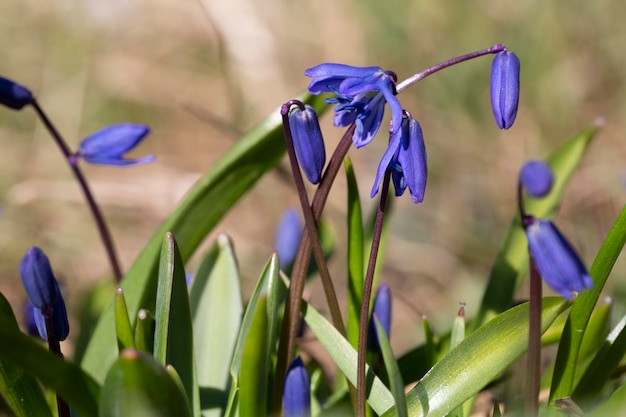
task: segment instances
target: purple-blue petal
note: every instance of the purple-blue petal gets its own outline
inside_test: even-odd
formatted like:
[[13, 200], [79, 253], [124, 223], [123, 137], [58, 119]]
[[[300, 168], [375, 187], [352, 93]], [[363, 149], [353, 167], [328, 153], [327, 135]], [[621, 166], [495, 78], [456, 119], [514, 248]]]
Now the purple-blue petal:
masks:
[[322, 171], [326, 161], [325, 147], [317, 115], [314, 109], [306, 104], [304, 111], [297, 107], [290, 113], [289, 118], [290, 127], [294, 145], [298, 161], [304, 172], [307, 178], [311, 183], [316, 184], [321, 180]]
[[492, 109], [495, 120], [500, 129], [509, 129], [513, 124], [515, 120], [518, 108], [520, 79], [520, 63], [519, 58], [513, 53], [505, 50], [500, 52], [495, 56], [492, 64], [490, 85]]
[[291, 364], [286, 374], [283, 395], [283, 413], [284, 417], [311, 417], [310, 405], [311, 401], [310, 386], [310, 380], [306, 370], [300, 357], [297, 357]]
[[144, 164], [153, 162], [157, 159], [154, 155], [149, 155], [144, 157], [136, 159], [129, 159], [110, 157], [84, 157], [85, 162], [92, 164], [108, 165], [123, 166], [128, 166]]
[[281, 266], [284, 270], [285, 269], [292, 264], [296, 256], [302, 234], [303, 228], [298, 210], [291, 208], [286, 210], [281, 217], [277, 226], [274, 244], [274, 249], [278, 252]]
[[[408, 188], [413, 202], [418, 203], [423, 201], [425, 192], [427, 177], [427, 156], [421, 127], [417, 121], [411, 118], [406, 122], [408, 125], [406, 136], [403, 134], [400, 146], [398, 152], [398, 161], [401, 167], [405, 183]], [[404, 125], [402, 129], [404, 132]]]
[[388, 339], [390, 338], [392, 305], [391, 298], [391, 294], [389, 286], [385, 284], [381, 284], [378, 288], [375, 296], [372, 311], [372, 318], [370, 321], [370, 328], [368, 334], [368, 344], [371, 349], [378, 350], [380, 349], [379, 337], [378, 332], [373, 319], [374, 315], [378, 319]]
[[382, 94], [378, 94], [369, 100], [365, 106], [363, 111], [356, 116], [356, 127], [353, 136], [353, 142], [356, 148], [360, 148], [370, 143], [376, 135], [381, 126], [384, 114], [385, 104], [384, 96]]
[[565, 298], [572, 299], [575, 292], [580, 292], [593, 287], [593, 282], [587, 270], [574, 249], [549, 219], [534, 219], [526, 229], [526, 234], [530, 253], [540, 275], [549, 286]]
[[95, 133], [86, 138], [81, 142], [78, 154], [87, 162], [91, 163], [115, 165], [135, 165], [154, 161], [154, 156], [131, 160], [126, 160], [123, 158], [124, 154], [131, 150], [139, 144], [150, 131], [148, 126], [130, 123], [122, 123], [103, 128]]
[[349, 78], [347, 77], [364, 78], [370, 76], [378, 71], [383, 71], [380, 67], [375, 66], [363, 67], [357, 67], [344, 64], [332, 63], [324, 63], [307, 69], [304, 73], [306, 76], [315, 78], [320, 77], [338, 77]]
[[392, 116], [392, 132], [397, 132], [402, 124], [403, 113], [403, 109], [401, 104], [397, 98], [391, 90], [385, 89], [382, 92], [391, 110]]
[[40, 248], [36, 247], [29, 248], [19, 264], [19, 269], [23, 285], [30, 301], [34, 306], [41, 309], [49, 307], [53, 305], [56, 299], [60, 297], [60, 291], [58, 285], [51, 268], [49, 260]]
[[525, 163], [521, 169], [519, 179], [522, 186], [526, 189], [528, 193], [534, 197], [542, 197], [549, 193], [552, 188], [554, 177], [551, 169], [545, 162], [538, 160], [532, 160]]
[[384, 177], [385, 173], [398, 149], [399, 145], [400, 147], [401, 136], [400, 132], [392, 135], [391, 139], [387, 148], [378, 166], [376, 175], [373, 186], [370, 195], [371, 199], [378, 193], [379, 187], [381, 182]]

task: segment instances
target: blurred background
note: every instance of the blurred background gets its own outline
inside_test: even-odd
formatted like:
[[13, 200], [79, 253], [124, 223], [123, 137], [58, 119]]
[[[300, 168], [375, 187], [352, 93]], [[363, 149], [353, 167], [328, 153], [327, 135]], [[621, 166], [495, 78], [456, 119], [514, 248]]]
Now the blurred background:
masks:
[[[545, 157], [562, 142], [600, 117], [605, 123], [568, 188], [556, 222], [589, 264], [625, 201], [626, 75], [624, 57], [626, 34], [622, 4], [608, 0], [559, 2], [549, 1], [502, 2], [497, 0], [457, 1], [381, 0], [296, 2], [281, 0], [108, 0], [3, 0], [0, 4], [0, 38], [4, 38], [0, 74], [30, 87], [71, 146], [107, 124], [129, 121], [151, 125], [152, 133], [131, 156], [157, 155], [157, 163], [135, 167], [83, 166], [112, 229], [125, 271], [147, 241], [193, 183], [217, 161], [244, 132], [306, 88], [305, 69], [322, 62], [380, 66], [395, 71], [401, 80], [444, 59], [503, 42], [522, 62], [520, 106], [517, 121], [509, 131], [500, 131], [493, 120], [489, 98], [490, 56], [471, 61], [432, 76], [401, 94], [401, 102], [422, 124], [429, 158], [429, 176], [425, 202], [415, 206], [407, 195], [395, 201], [382, 280], [390, 284], [395, 297], [393, 344], [400, 353], [421, 339], [420, 315], [427, 314], [438, 332], [448, 329], [462, 301], [470, 318], [476, 312], [492, 262], [515, 210], [515, 191], [518, 168], [527, 159]], [[38, 244], [48, 255], [59, 278], [64, 282], [70, 310], [77, 313], [87, 290], [111, 276], [104, 251], [77, 185], [56, 147], [30, 109], [17, 112], [2, 108], [0, 112], [0, 288], [17, 310], [24, 298], [16, 266], [28, 247]], [[239, 258], [246, 297], [271, 252], [275, 226], [284, 208], [299, 205], [293, 185], [274, 171], [261, 180], [215, 230], [232, 236]], [[345, 293], [345, 181], [340, 175], [325, 213], [340, 243], [330, 264], [341, 295]], [[374, 205], [368, 196], [378, 162], [388, 141], [383, 133], [368, 147], [350, 152], [360, 183], [364, 206], [370, 211]], [[614, 297], [621, 312], [626, 304], [625, 264], [620, 260], [605, 291]], [[342, 134], [328, 113], [322, 120], [329, 155]], [[313, 283], [306, 295], [324, 309], [318, 283]], [[74, 334], [78, 328], [76, 313], [71, 320]], [[194, 258], [188, 266], [192, 272], [199, 260]]]

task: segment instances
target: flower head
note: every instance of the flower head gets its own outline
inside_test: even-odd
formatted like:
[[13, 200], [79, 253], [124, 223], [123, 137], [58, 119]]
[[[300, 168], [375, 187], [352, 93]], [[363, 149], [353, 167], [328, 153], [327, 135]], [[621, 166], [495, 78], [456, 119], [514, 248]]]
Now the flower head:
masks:
[[552, 188], [554, 177], [551, 169], [545, 162], [538, 160], [532, 160], [525, 163], [520, 171], [520, 183], [532, 197], [542, 197], [549, 193]]
[[535, 264], [540, 275], [551, 288], [567, 299], [572, 299], [575, 292], [580, 292], [593, 287], [593, 281], [583, 263], [573, 248], [551, 221], [547, 219], [538, 219], [527, 215], [524, 219], [525, 232], [527, 237], [529, 250], [532, 260]]
[[421, 203], [424, 198], [427, 176], [427, 156], [421, 127], [417, 121], [408, 115], [408, 117], [403, 118], [401, 127], [397, 133], [392, 133], [390, 142], [379, 164], [373, 187], [370, 196], [374, 197], [377, 193], [381, 182], [387, 169], [390, 168], [396, 196], [402, 195], [408, 186], [413, 203]]
[[311, 417], [310, 404], [311, 400], [310, 395], [310, 382], [309, 377], [301, 359], [298, 356], [290, 365], [285, 378], [283, 398], [283, 412], [285, 417]]
[[495, 120], [500, 129], [509, 129], [513, 124], [515, 120], [517, 112], [519, 99], [520, 69], [520, 62], [518, 57], [513, 53], [505, 49], [495, 56], [492, 64], [490, 85], [491, 89], [491, 97], [492, 109]]
[[305, 70], [305, 75], [313, 78], [308, 88], [312, 94], [333, 93], [337, 96], [326, 101], [330, 103], [337, 103], [334, 122], [336, 126], [347, 126], [356, 121], [356, 128], [353, 137], [353, 142], [357, 148], [367, 145], [374, 138], [380, 127], [384, 113], [385, 102], [389, 104], [392, 112], [392, 132], [397, 132], [400, 127], [402, 116], [402, 106], [395, 96], [395, 74], [384, 71], [379, 67], [355, 67], [343, 64], [325, 63]]
[[0, 103], [15, 110], [21, 110], [24, 106], [33, 102], [33, 97], [31, 92], [25, 87], [6, 78], [0, 77]]
[[391, 319], [391, 293], [388, 285], [382, 283], [378, 288], [375, 297], [372, 312], [372, 318], [370, 321], [370, 328], [368, 332], [368, 344], [372, 350], [380, 350], [380, 343], [377, 328], [373, 319], [375, 315], [385, 332], [388, 339], [390, 337]]
[[37, 247], [30, 247], [19, 263], [19, 270], [23, 284], [29, 299], [33, 305], [41, 309], [51, 307], [59, 297], [61, 297], [57, 281], [52, 271], [49, 260], [42, 250]]
[[289, 208], [284, 212], [279, 221], [276, 231], [274, 245], [274, 249], [278, 252], [280, 260], [281, 266], [286, 271], [292, 264], [296, 256], [303, 229], [300, 219], [299, 212], [293, 208]]
[[309, 181], [314, 184], [319, 183], [326, 158], [324, 142], [316, 112], [311, 106], [305, 105], [304, 111], [297, 106], [289, 113], [289, 124], [298, 161]]
[[124, 159], [124, 154], [138, 145], [141, 141], [150, 131], [148, 126], [129, 123], [122, 123], [106, 127], [89, 136], [81, 142], [79, 150], [77, 154], [89, 163], [96, 164], [116, 165], [123, 166], [141, 164], [151, 162], [155, 160], [155, 156], [148, 156], [138, 159]]

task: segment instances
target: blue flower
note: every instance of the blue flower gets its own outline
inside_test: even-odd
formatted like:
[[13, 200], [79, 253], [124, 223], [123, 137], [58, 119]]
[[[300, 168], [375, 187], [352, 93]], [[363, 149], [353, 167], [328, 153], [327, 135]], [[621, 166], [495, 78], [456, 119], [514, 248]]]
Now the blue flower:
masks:
[[532, 197], [542, 197], [549, 193], [552, 187], [554, 181], [554, 177], [551, 169], [545, 162], [538, 160], [532, 160], [525, 163], [520, 171], [520, 175], [519, 179], [520, 183]]
[[336, 126], [347, 126], [356, 121], [356, 129], [352, 139], [357, 148], [367, 145], [374, 137], [378, 131], [382, 122], [385, 102], [389, 103], [392, 113], [392, 126], [391, 130], [395, 133], [399, 130], [402, 118], [402, 106], [395, 96], [395, 74], [384, 71], [379, 67], [355, 67], [347, 65], [331, 63], [324, 63], [306, 70], [305, 75], [313, 78], [308, 88], [312, 94], [333, 93], [337, 96], [327, 100], [327, 103], [337, 103], [334, 122]]
[[57, 299], [61, 297], [57, 281], [52, 271], [49, 260], [42, 250], [37, 247], [30, 247], [19, 263], [19, 269], [23, 285], [26, 291], [28, 297], [32, 304], [40, 309], [44, 309], [53, 305]]
[[274, 249], [278, 252], [281, 266], [283, 270], [287, 271], [294, 261], [300, 242], [303, 230], [302, 224], [300, 220], [299, 212], [293, 208], [289, 208], [284, 212], [279, 221], [276, 231], [274, 245]]
[[284, 417], [311, 417], [310, 404], [311, 400], [310, 387], [310, 382], [309, 377], [301, 359], [298, 356], [291, 364], [286, 374], [283, 397], [283, 409]]
[[546, 219], [538, 219], [527, 215], [524, 219], [524, 225], [531, 257], [540, 275], [551, 288], [567, 299], [572, 299], [575, 292], [579, 293], [593, 287], [593, 281], [580, 258], [572, 247], [550, 220]]
[[77, 155], [81, 157], [88, 163], [124, 166], [141, 164], [151, 162], [155, 160], [155, 156], [148, 156], [138, 159], [123, 159], [124, 154], [134, 148], [150, 131], [148, 126], [129, 123], [122, 123], [109, 126], [98, 131], [82, 141]]
[[[66, 308], [63, 297], [58, 297], [51, 309], [49, 308], [45, 310], [51, 316], [55, 339], [59, 341], [62, 341], [66, 339], [69, 333], [69, 323]], [[48, 340], [45, 320], [44, 311], [36, 307], [29, 302], [27, 306], [29, 311], [28, 313], [32, 318], [38, 334], [42, 340]], [[31, 323], [29, 323], [29, 331], [32, 335]]]
[[298, 161], [309, 181], [313, 184], [319, 183], [326, 158], [324, 143], [316, 112], [311, 106], [306, 105], [304, 111], [297, 106], [292, 110], [289, 116], [289, 124]]
[[15, 110], [20, 110], [26, 105], [32, 103], [34, 99], [31, 92], [25, 87], [6, 78], [0, 77], [0, 103]]
[[520, 62], [518, 57], [513, 53], [505, 49], [497, 54], [494, 58], [492, 65], [490, 85], [491, 93], [492, 110], [496, 122], [500, 129], [508, 129], [513, 125], [517, 113], [519, 98], [520, 72]]
[[413, 203], [423, 202], [427, 178], [427, 157], [422, 130], [418, 122], [410, 117], [403, 118], [401, 127], [397, 133], [392, 134], [390, 142], [379, 164], [373, 187], [370, 196], [374, 197], [377, 193], [381, 182], [387, 169], [390, 168], [396, 196], [402, 195], [408, 186]]
[[392, 304], [391, 301], [391, 293], [388, 285], [382, 283], [377, 290], [372, 310], [372, 317], [370, 321], [370, 328], [368, 332], [368, 344], [371, 350], [380, 351], [380, 343], [377, 328], [373, 319], [375, 315], [385, 332], [388, 339], [390, 337]]

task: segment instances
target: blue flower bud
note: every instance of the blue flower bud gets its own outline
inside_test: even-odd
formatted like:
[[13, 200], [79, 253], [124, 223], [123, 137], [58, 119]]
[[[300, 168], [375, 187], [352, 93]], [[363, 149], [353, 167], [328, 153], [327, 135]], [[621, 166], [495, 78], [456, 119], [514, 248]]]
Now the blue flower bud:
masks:
[[[57, 298], [57, 299], [52, 308], [47, 309], [51, 315], [52, 323], [55, 337], [57, 340], [62, 341], [66, 339], [69, 333], [69, 323], [65, 304], [62, 296]], [[43, 340], [48, 340], [44, 313], [42, 310], [29, 303], [28, 306], [38, 333]], [[29, 326], [29, 333], [31, 330]]]
[[532, 197], [542, 197], [549, 193], [552, 188], [554, 177], [551, 169], [545, 162], [538, 160], [532, 160], [525, 163], [520, 171], [520, 175], [519, 179], [520, 183]]
[[539, 273], [546, 283], [554, 290], [567, 299], [572, 299], [575, 292], [580, 292], [593, 287], [593, 281], [580, 258], [572, 247], [550, 220], [544, 219], [537, 219], [533, 217], [527, 216], [524, 221], [529, 250], [531, 257], [534, 262]]
[[311, 106], [306, 105], [304, 111], [297, 107], [292, 110], [289, 116], [289, 120], [290, 128], [296, 153], [299, 163], [309, 181], [314, 184], [319, 183], [326, 158], [324, 143], [316, 112]]
[[311, 400], [310, 387], [310, 382], [309, 377], [301, 359], [298, 356], [291, 364], [287, 372], [285, 379], [283, 398], [283, 409], [284, 417], [311, 417], [310, 404]]
[[77, 154], [84, 159], [87, 163], [124, 166], [141, 164], [151, 162], [155, 160], [155, 156], [148, 156], [137, 159], [123, 159], [124, 154], [138, 145], [141, 141], [150, 131], [148, 126], [129, 123], [122, 123], [103, 128], [85, 139], [81, 142], [79, 150]]
[[278, 252], [281, 265], [281, 268], [286, 271], [292, 264], [296, 256], [303, 230], [303, 226], [300, 220], [299, 212], [295, 208], [286, 209], [281, 217], [276, 230], [274, 245], [274, 249]]
[[515, 54], [504, 49], [495, 56], [492, 64], [490, 85], [491, 89], [491, 97], [492, 109], [495, 120], [500, 129], [508, 129], [513, 125], [517, 113], [519, 98], [520, 61]]
[[6, 78], [0, 77], [0, 103], [12, 109], [19, 110], [23, 108], [24, 106], [33, 102], [33, 97], [31, 92], [25, 87]]
[[49, 261], [47, 257], [39, 247], [30, 247], [20, 262], [19, 269], [23, 284], [29, 299], [34, 306], [43, 309], [53, 306], [57, 299], [61, 297], [57, 281], [53, 274]]
[[368, 333], [368, 344], [370, 348], [375, 351], [380, 351], [380, 345], [378, 333], [373, 317], [376, 316], [385, 332], [388, 339], [390, 337], [392, 304], [391, 299], [391, 294], [389, 286], [385, 284], [381, 284], [378, 288], [375, 297], [372, 312], [372, 317], [370, 321], [370, 327]]

